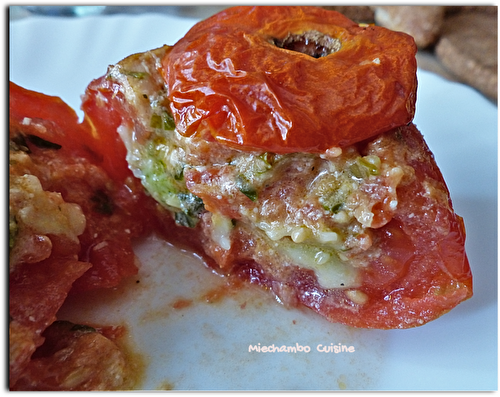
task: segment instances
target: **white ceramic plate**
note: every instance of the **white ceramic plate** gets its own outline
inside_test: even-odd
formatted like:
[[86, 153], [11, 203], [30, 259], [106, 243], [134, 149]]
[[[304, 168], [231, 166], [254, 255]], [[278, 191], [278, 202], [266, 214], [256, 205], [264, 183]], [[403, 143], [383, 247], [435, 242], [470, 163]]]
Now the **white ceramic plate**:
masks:
[[[418, 71], [419, 82], [416, 124], [423, 133], [442, 170], [451, 192], [456, 211], [464, 217], [468, 233], [467, 248], [474, 277], [475, 297], [433, 322], [417, 329], [384, 331], [355, 329], [329, 323], [307, 310], [286, 310], [264, 291], [247, 287], [236, 294], [226, 294], [218, 299], [215, 293], [226, 281], [205, 269], [199, 259], [154, 238], [138, 243], [136, 251], [143, 264], [138, 275], [124, 288], [99, 295], [90, 295], [87, 303], [70, 302], [61, 310], [61, 316], [74, 321], [88, 320], [105, 324], [126, 324], [129, 330], [129, 343], [142, 357], [145, 371], [142, 389], [216, 390], [497, 390], [497, 107], [469, 87], [446, 81], [430, 73]], [[159, 15], [80, 18], [31, 18], [10, 23], [10, 80], [26, 88], [61, 97], [78, 111], [81, 96], [90, 80], [105, 74], [107, 66], [130, 54], [176, 42], [195, 21]], [[300, 346], [311, 350], [294, 353], [259, 353], [248, 348], [259, 344], [263, 346]], [[329, 346], [333, 345], [352, 346], [353, 352], [333, 353], [318, 352], [318, 345]], [[212, 303], [207, 302], [206, 296], [212, 296]]]

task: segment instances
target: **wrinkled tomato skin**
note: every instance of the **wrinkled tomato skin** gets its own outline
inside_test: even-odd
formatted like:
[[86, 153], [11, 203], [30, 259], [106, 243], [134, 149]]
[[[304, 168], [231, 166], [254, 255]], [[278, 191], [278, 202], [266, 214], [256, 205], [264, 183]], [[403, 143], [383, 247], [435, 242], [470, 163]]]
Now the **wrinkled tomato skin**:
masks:
[[[178, 131], [185, 136], [199, 135], [242, 150], [268, 151], [278, 153], [305, 152], [322, 152], [330, 148], [347, 146], [409, 122], [414, 116], [416, 85], [416, 47], [411, 37], [374, 26], [361, 27], [338, 13], [314, 7], [234, 7], [196, 25], [178, 42], [162, 61], [164, 78], [168, 86], [172, 110]], [[276, 38], [282, 39], [289, 33], [301, 33], [309, 30], [316, 30], [341, 40], [343, 46], [339, 51], [322, 58], [316, 59], [308, 55], [276, 47], [271, 41]]]

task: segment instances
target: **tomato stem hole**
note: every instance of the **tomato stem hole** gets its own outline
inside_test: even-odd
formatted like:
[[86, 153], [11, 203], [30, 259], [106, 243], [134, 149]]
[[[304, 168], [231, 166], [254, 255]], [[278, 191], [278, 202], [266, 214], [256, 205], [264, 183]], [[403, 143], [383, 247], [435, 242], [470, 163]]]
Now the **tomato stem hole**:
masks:
[[273, 38], [272, 43], [279, 48], [302, 53], [317, 58], [324, 57], [340, 50], [341, 46], [340, 40], [338, 39], [314, 30], [310, 30], [300, 34], [296, 34], [288, 33], [284, 39]]

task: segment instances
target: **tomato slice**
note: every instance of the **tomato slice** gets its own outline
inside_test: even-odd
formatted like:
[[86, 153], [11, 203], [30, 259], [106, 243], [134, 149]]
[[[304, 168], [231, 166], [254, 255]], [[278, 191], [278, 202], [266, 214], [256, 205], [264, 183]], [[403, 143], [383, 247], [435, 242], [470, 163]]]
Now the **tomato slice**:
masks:
[[[281, 153], [300, 152], [323, 152], [329, 148], [347, 146], [399, 126], [409, 123], [414, 115], [416, 95], [416, 45], [410, 36], [375, 26], [360, 26], [337, 12], [313, 7], [234, 7], [197, 24], [183, 37], [163, 59], [163, 76], [168, 86], [172, 110], [178, 131], [185, 136], [197, 135], [243, 150]], [[317, 57], [306, 47], [312, 43], [317, 47], [327, 47], [326, 55]]]

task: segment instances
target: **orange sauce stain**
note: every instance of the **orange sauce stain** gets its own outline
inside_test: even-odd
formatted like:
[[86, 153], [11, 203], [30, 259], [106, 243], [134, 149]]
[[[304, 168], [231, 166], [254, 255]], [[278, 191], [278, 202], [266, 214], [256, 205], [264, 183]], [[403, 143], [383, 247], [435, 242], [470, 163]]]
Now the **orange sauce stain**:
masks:
[[224, 299], [236, 295], [240, 291], [243, 286], [243, 281], [233, 277], [228, 277], [226, 283], [222, 285], [216, 287], [203, 294], [201, 298], [204, 302], [211, 304], [219, 302]]
[[191, 306], [193, 303], [194, 302], [190, 299], [186, 299], [180, 298], [181, 299], [177, 299], [172, 305], [172, 308], [179, 310], [184, 309]]

